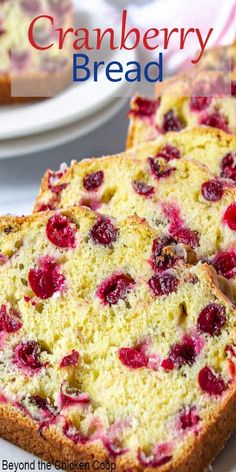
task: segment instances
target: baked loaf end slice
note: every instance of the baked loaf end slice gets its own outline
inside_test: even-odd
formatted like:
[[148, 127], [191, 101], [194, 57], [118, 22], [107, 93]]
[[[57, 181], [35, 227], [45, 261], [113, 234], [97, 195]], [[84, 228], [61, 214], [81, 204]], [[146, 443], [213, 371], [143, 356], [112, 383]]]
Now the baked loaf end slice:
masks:
[[187, 127], [200, 126], [207, 126], [219, 129], [231, 134], [236, 134], [236, 120], [235, 116], [236, 96], [236, 73], [234, 72], [227, 74], [203, 71], [196, 74], [191, 73], [183, 75], [177, 76], [175, 80], [168, 81], [157, 88], [158, 99], [152, 100], [137, 96], [131, 101], [130, 120], [130, 126], [127, 141], [127, 147], [131, 147], [141, 143], [155, 139], [159, 136], [171, 131], [178, 132]]
[[[30, 45], [28, 37], [28, 31], [31, 21], [35, 18], [41, 15], [51, 15], [54, 19], [54, 28], [61, 27], [68, 28], [73, 26], [73, 19], [72, 4], [71, 0], [8, 0], [0, 2], [0, 49], [1, 53], [0, 62], [0, 104], [15, 103], [25, 101], [29, 101], [35, 98], [43, 98], [50, 97], [61, 91], [71, 83], [71, 57], [72, 51], [70, 47], [66, 45], [63, 50], [59, 50], [57, 44], [45, 51], [38, 51]], [[34, 28], [34, 40], [41, 47], [45, 47], [54, 42], [52, 25], [45, 20], [38, 20]]]
[[[129, 153], [97, 159], [84, 160], [78, 163], [73, 163], [69, 169], [63, 168], [57, 173], [48, 170], [43, 180], [41, 191], [35, 206], [35, 212], [51, 208], [64, 208], [75, 205], [89, 206], [100, 213], [111, 215], [118, 218], [135, 214], [146, 219], [153, 228], [161, 230], [167, 239], [188, 245], [196, 252], [198, 259], [206, 259], [214, 265], [219, 274], [231, 280], [236, 296], [236, 243], [235, 239], [236, 229], [236, 189], [231, 181], [216, 178], [204, 165], [194, 160], [176, 159], [170, 159], [178, 154], [178, 149], [173, 147], [163, 148], [157, 155], [153, 148], [156, 144], [150, 143]], [[173, 262], [166, 257], [163, 264], [158, 262], [159, 271]], [[153, 150], [156, 157], [151, 157]], [[158, 254], [161, 255], [161, 247]], [[166, 159], [169, 154], [170, 160]]]
[[101, 236], [101, 222], [100, 217], [80, 207], [61, 212], [48, 212], [26, 218], [4, 218], [0, 223], [1, 266], [0, 271], [0, 325], [1, 329], [0, 378], [1, 401], [0, 435], [52, 462], [63, 460], [68, 462], [81, 461], [108, 460], [116, 463], [118, 471], [133, 471], [151, 470], [187, 472], [200, 472], [212, 461], [235, 426], [236, 412], [235, 357], [236, 313], [232, 304], [219, 289], [214, 270], [203, 264], [191, 268], [182, 263], [160, 275], [155, 272], [153, 264], [153, 249], [157, 236], [146, 224], [134, 217], [120, 222], [106, 219], [107, 231]]

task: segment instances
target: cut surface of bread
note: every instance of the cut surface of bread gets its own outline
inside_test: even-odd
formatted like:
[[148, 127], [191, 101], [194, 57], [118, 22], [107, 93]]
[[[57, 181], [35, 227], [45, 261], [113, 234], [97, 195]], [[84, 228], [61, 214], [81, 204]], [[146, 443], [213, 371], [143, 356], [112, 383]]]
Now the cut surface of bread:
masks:
[[154, 258], [159, 236], [147, 224], [135, 217], [118, 222], [78, 207], [61, 212], [47, 212], [24, 218], [4, 217], [0, 223], [1, 264], [0, 269], [0, 329], [1, 339], [0, 362], [0, 435], [52, 462], [59, 459], [69, 461], [106, 459], [117, 464], [118, 471], [133, 471], [151, 470], [187, 472], [200, 472], [207, 466], [220, 450], [235, 425], [236, 414], [235, 357], [236, 312], [232, 304], [218, 288], [215, 271], [204, 263], [191, 268], [180, 260], [175, 266], [161, 274], [156, 271]]
[[[18, 102], [34, 98], [49, 97], [54, 95], [59, 92], [71, 83], [71, 48], [65, 44], [65, 46], [61, 51], [56, 44], [48, 49], [43, 51], [36, 50], [30, 43], [28, 37], [28, 32], [31, 22], [37, 17], [41, 15], [48, 15], [53, 17], [54, 24], [54, 28], [61, 27], [66, 28], [73, 26], [73, 17], [71, 0], [9, 0], [1, 2], [0, 8], [0, 49], [1, 53], [0, 62], [0, 104]], [[36, 22], [33, 32], [33, 40], [41, 47], [47, 47], [48, 44], [53, 44], [53, 35], [56, 35], [50, 22], [44, 18]]]
[[236, 102], [236, 73], [227, 74], [203, 71], [196, 74], [191, 73], [178, 76], [173, 80], [161, 84], [161, 88], [157, 89], [157, 95], [161, 90], [160, 97], [152, 100], [137, 96], [131, 101], [130, 120], [130, 125], [127, 142], [127, 146], [131, 147], [141, 143], [155, 139], [159, 136], [165, 134], [170, 131], [177, 132], [187, 127], [200, 126], [208, 126], [214, 128], [220, 129], [230, 134], [236, 134], [236, 116], [235, 112]]
[[229, 279], [232, 283], [236, 295], [236, 187], [231, 181], [217, 178], [210, 172], [206, 166], [197, 161], [181, 159], [170, 159], [177, 156], [179, 151], [178, 147], [163, 147], [156, 153], [156, 143], [149, 143], [132, 151], [115, 156], [86, 160], [73, 164], [69, 169], [65, 168], [58, 173], [47, 172], [43, 180], [41, 191], [35, 206], [35, 211], [40, 211], [49, 208], [59, 209], [77, 205], [87, 206], [103, 214], [107, 214], [119, 218], [136, 214], [140, 217], [146, 219], [153, 228], [161, 230], [167, 237], [191, 247], [196, 253], [198, 259], [206, 259], [214, 265], [219, 274]]
[[182, 130], [178, 133], [174, 132], [170, 132], [154, 140], [147, 143], [140, 144], [129, 154], [144, 157], [148, 154], [154, 158], [160, 152], [168, 158], [168, 148], [171, 157], [171, 148], [175, 148], [179, 158], [188, 158], [197, 160], [206, 165], [212, 173], [219, 177], [232, 180], [236, 184], [236, 137], [215, 128], [205, 127], [194, 127]]

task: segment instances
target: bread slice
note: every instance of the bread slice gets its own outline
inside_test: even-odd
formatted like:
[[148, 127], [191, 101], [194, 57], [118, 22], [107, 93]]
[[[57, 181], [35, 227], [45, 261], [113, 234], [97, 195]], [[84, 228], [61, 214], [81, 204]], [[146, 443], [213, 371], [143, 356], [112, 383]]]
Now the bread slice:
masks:
[[[236, 297], [236, 244], [235, 235], [236, 227], [235, 223], [236, 213], [236, 187], [227, 180], [218, 179], [201, 163], [193, 160], [177, 159], [173, 160], [163, 159], [167, 156], [161, 150], [156, 158], [156, 153], [155, 143], [151, 143], [127, 153], [96, 159], [85, 160], [78, 163], [74, 162], [69, 169], [63, 168], [60, 173], [47, 172], [43, 179], [41, 190], [35, 206], [35, 211], [39, 211], [52, 208], [59, 209], [77, 205], [88, 206], [100, 213], [110, 215], [119, 219], [125, 216], [136, 214], [140, 217], [146, 219], [153, 228], [161, 231], [169, 238], [189, 246], [196, 252], [197, 258], [207, 260], [216, 267], [219, 274], [231, 280]], [[168, 147], [169, 152], [175, 157], [177, 149]], [[172, 264], [167, 258], [166, 264]]]
[[131, 101], [130, 120], [130, 124], [127, 141], [127, 148], [155, 139], [169, 131], [178, 132], [187, 127], [200, 126], [207, 126], [219, 129], [234, 135], [236, 134], [236, 116], [235, 112], [236, 100], [236, 71], [228, 74], [201, 71], [197, 73], [192, 72], [177, 76], [174, 80], [166, 81], [157, 88], [156, 93], [158, 98], [152, 100], [137, 96]]
[[[1, 53], [0, 66], [0, 104], [17, 103], [31, 100], [35, 98], [44, 98], [53, 96], [68, 86], [71, 82], [71, 59], [72, 51], [70, 46], [66, 44], [61, 51], [56, 44], [51, 48], [44, 51], [38, 51], [31, 46], [28, 37], [28, 31], [31, 21], [35, 18], [41, 15], [48, 15], [54, 18], [54, 28], [60, 27], [68, 28], [73, 26], [73, 16], [71, 0], [60, 1], [42, 0], [10, 0], [1, 2], [0, 29], [0, 49]], [[37, 21], [34, 30], [34, 38], [37, 43], [44, 47], [53, 42], [53, 29], [46, 19]]]
[[211, 71], [209, 70], [221, 71], [226, 72], [231, 70], [232, 71], [236, 70], [236, 41], [233, 44], [211, 48], [204, 52], [204, 54], [201, 59], [197, 67], [198, 70], [204, 70]]
[[163, 150], [168, 149], [169, 146], [175, 148], [179, 151], [180, 158], [188, 158], [200, 161], [208, 167], [210, 171], [214, 173], [218, 177], [230, 179], [236, 183], [236, 137], [215, 128], [205, 127], [195, 127], [193, 128], [188, 128], [181, 131], [179, 133], [171, 132], [156, 139], [156, 140], [141, 144], [133, 151], [133, 154], [146, 157], [147, 153], [151, 156], [155, 156]]
[[[164, 89], [171, 84], [174, 84], [182, 75], [183, 79], [189, 74], [195, 80], [195, 75], [201, 71], [212, 72], [222, 72], [226, 74], [236, 71], [236, 42], [225, 46], [219, 46], [206, 50], [198, 63], [193, 66], [189, 67], [189, 61], [180, 70], [178, 75], [171, 76], [162, 83], [156, 83], [156, 95], [159, 96]], [[199, 57], [199, 51], [196, 56], [196, 58]]]
[[172, 269], [159, 274], [154, 271], [153, 252], [158, 235], [144, 222], [135, 217], [118, 222], [110, 218], [102, 218], [86, 209], [76, 208], [60, 212], [48, 212], [21, 218], [5, 217], [0, 222], [1, 265], [0, 270], [0, 320], [1, 340], [0, 363], [0, 436], [51, 462], [64, 461], [69, 469], [73, 463], [86, 462], [91, 467], [103, 461], [115, 465], [118, 471], [134, 471], [151, 470], [187, 472], [200, 472], [208, 465], [221, 449], [235, 425], [236, 412], [235, 361], [236, 312], [231, 302], [219, 290], [215, 273], [210, 267], [201, 264], [192, 268], [180, 260]]

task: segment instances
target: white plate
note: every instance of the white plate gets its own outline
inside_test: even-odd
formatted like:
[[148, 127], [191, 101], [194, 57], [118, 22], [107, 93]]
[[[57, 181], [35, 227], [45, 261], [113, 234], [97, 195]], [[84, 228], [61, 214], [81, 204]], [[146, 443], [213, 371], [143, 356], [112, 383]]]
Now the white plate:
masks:
[[[5, 441], [0, 439], [0, 470], [3, 471], [3, 469], [1, 466], [3, 460], [7, 461], [11, 461], [17, 463], [23, 463], [23, 465], [27, 463], [31, 464], [31, 470], [37, 472], [48, 469], [38, 467], [38, 458], [28, 453]], [[214, 464], [212, 472], [236, 472], [236, 459], [235, 452], [236, 438], [235, 434], [230, 440], [221, 454]], [[20, 470], [30, 470], [27, 465]], [[50, 471], [54, 472], [59, 468], [55, 469], [52, 465]]]
[[4, 159], [41, 151], [62, 145], [75, 139], [77, 139], [102, 125], [119, 112], [120, 109], [125, 105], [127, 98], [120, 98], [115, 99], [100, 111], [84, 119], [61, 128], [51, 129], [53, 130], [43, 133], [39, 133], [31, 136], [13, 139], [5, 140], [0, 143], [0, 159]]
[[[75, 83], [67, 89], [55, 97], [31, 104], [4, 106], [0, 107], [0, 141], [10, 139], [28, 136], [38, 133], [44, 132], [76, 122], [95, 113], [100, 110], [115, 98], [120, 97], [124, 97], [125, 91], [128, 86], [124, 81], [116, 82], [111, 82], [106, 79], [103, 72], [100, 72], [97, 84], [92, 80], [80, 83]], [[78, 9], [78, 2], [75, 0], [76, 14], [84, 26], [86, 23], [90, 30], [96, 25], [96, 27], [106, 28], [108, 19], [96, 10], [96, 15], [91, 7], [82, 10]], [[127, 58], [127, 52], [118, 50], [111, 52], [107, 52], [107, 56], [106, 61], [115, 60], [124, 64], [128, 60], [133, 62], [136, 58], [136, 54], [134, 50], [129, 52]]]

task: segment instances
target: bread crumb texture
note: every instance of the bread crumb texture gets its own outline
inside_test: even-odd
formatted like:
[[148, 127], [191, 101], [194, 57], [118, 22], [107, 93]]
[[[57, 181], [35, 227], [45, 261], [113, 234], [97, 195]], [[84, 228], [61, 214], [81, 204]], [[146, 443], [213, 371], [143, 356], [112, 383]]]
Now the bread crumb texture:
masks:
[[[102, 217], [82, 208], [75, 208], [54, 213], [50, 212], [23, 218], [7, 218], [1, 221], [0, 228], [1, 263], [0, 268], [0, 376], [1, 404], [9, 403], [37, 422], [41, 432], [52, 428], [74, 445], [96, 444], [117, 462], [138, 465], [143, 468], [160, 466], [178, 461], [188, 448], [193, 449], [212, 425], [216, 424], [220, 413], [235, 394], [235, 327], [236, 315], [233, 305], [218, 289], [214, 272], [208, 265], [200, 264], [190, 268], [180, 257], [174, 266], [163, 272], [155, 267], [161, 236], [135, 216], [119, 222], [112, 218]], [[77, 175], [73, 187], [77, 186], [82, 176], [76, 166]], [[106, 225], [105, 235], [101, 237], [100, 224]], [[189, 173], [187, 163], [180, 172]], [[97, 169], [94, 161], [90, 170]]]
[[[100, 213], [114, 216], [118, 219], [134, 214], [144, 219], [154, 228], [171, 240], [184, 244], [195, 251], [198, 260], [206, 260], [215, 267], [219, 275], [226, 277], [230, 282], [236, 296], [236, 242], [235, 238], [236, 224], [236, 190], [233, 180], [216, 177], [203, 162], [212, 162], [212, 167], [219, 168], [224, 157], [234, 153], [235, 139], [223, 133], [209, 129], [198, 133], [198, 128], [188, 132], [173, 133], [164, 140], [160, 140], [140, 146], [128, 152], [115, 156], [85, 160], [74, 164], [68, 169], [64, 167], [58, 172], [48, 171], [43, 180], [40, 194], [34, 210], [39, 211], [49, 208], [59, 209], [77, 205], [88, 206]], [[195, 160], [202, 158], [202, 162]]]

